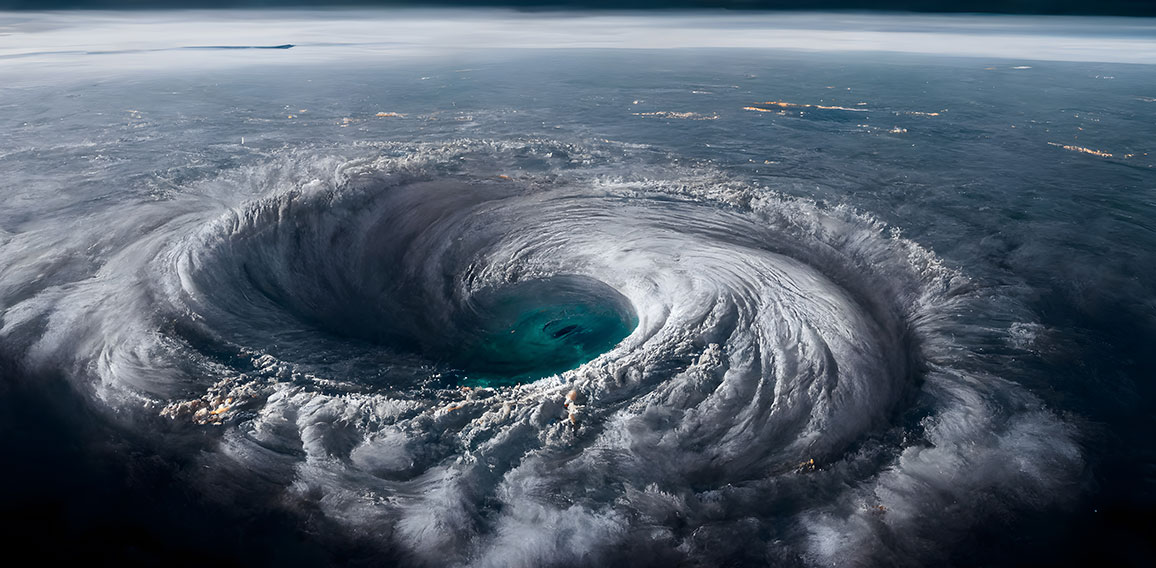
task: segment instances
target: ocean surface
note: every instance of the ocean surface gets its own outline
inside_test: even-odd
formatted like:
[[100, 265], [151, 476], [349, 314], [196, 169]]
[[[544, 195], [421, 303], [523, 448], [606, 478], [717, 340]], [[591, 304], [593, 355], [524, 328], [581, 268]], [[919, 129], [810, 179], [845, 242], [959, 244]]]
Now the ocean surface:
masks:
[[3, 537], [51, 561], [321, 565], [483, 566], [1146, 565], [1152, 561], [1156, 510], [1156, 120], [1156, 21], [1117, 19], [688, 13], [604, 15], [495, 12], [242, 12], [0, 13], [0, 510], [19, 527]]

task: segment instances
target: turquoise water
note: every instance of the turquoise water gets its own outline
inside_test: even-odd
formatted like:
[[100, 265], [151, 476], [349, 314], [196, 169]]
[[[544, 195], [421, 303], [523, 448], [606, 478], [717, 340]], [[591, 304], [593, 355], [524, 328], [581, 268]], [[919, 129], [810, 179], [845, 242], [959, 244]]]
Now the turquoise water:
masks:
[[453, 362], [464, 370], [463, 386], [498, 386], [522, 383], [557, 374], [577, 367], [610, 350], [634, 330], [639, 322], [627, 300], [604, 284], [586, 278], [561, 277], [522, 283], [504, 288], [477, 302], [473, 329], [463, 348], [453, 354]]

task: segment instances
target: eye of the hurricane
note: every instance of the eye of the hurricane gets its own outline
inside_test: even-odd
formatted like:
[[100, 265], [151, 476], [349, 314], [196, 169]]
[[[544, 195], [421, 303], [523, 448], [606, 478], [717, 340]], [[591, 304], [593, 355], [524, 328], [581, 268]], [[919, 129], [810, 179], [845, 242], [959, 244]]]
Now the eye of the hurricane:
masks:
[[481, 292], [472, 296], [465, 314], [457, 344], [446, 347], [446, 358], [465, 373], [462, 383], [471, 386], [491, 386], [521, 383], [567, 371], [592, 360], [616, 346], [635, 329], [639, 320], [629, 300], [608, 285], [590, 278], [574, 276], [558, 276], [550, 278], [525, 281]]

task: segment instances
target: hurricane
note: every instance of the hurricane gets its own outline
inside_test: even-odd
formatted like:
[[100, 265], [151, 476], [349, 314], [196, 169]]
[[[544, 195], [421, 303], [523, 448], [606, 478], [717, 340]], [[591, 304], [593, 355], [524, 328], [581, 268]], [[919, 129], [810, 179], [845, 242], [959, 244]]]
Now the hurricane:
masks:
[[[309, 503], [350, 530], [361, 531], [412, 565], [514, 566], [567, 563], [706, 564], [772, 559], [793, 564], [928, 562], [939, 553], [914, 535], [959, 531], [984, 518], [996, 501], [1012, 508], [1045, 499], [1081, 461], [1070, 427], [1025, 390], [999, 377], [969, 338], [989, 331], [959, 317], [973, 310], [1011, 310], [985, 299], [964, 273], [944, 267], [934, 254], [863, 212], [792, 198], [704, 167], [649, 163], [625, 146], [533, 140], [462, 140], [435, 144], [377, 144], [344, 153], [300, 147], [197, 183], [176, 201], [140, 204], [130, 213], [109, 206], [71, 234], [103, 250], [93, 276], [64, 284], [23, 277], [3, 322], [3, 344], [33, 368], [65, 369], [79, 390], [137, 422], [169, 422], [164, 437], [217, 426], [220, 440], [200, 458], [226, 468], [244, 484], [276, 480], [293, 500]], [[5, 248], [29, 274], [51, 272], [59, 244], [51, 230], [8, 235]]]
[[35, 551], [43, 564], [464, 567], [1148, 565], [1154, 492], [1152, 341], [1156, 336], [1155, 26], [1146, 19], [874, 14], [319, 10], [261, 10], [0, 13], [0, 48], [0, 506], [10, 547]]

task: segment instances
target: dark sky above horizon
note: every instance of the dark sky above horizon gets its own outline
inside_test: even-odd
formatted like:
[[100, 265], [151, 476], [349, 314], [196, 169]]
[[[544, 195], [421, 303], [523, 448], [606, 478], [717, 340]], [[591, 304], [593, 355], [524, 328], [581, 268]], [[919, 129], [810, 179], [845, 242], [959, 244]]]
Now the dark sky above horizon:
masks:
[[123, 9], [220, 8], [313, 7], [362, 7], [385, 6], [416, 7], [501, 7], [535, 10], [569, 9], [584, 10], [636, 10], [714, 8], [742, 10], [792, 10], [900, 11], [952, 13], [967, 12], [1017, 14], [1156, 16], [1156, 1], [1150, 0], [980, 0], [446, 0], [131, 0], [0, 0], [0, 10]]

